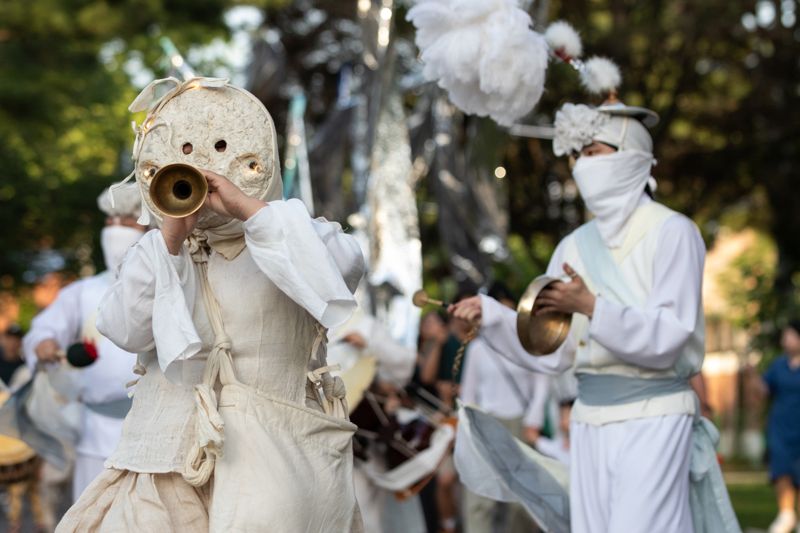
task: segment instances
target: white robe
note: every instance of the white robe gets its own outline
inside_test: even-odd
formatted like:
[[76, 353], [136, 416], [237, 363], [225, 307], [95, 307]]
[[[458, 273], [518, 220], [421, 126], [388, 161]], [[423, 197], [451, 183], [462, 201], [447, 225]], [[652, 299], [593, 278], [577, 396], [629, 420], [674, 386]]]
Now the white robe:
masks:
[[[619, 264], [620, 271], [638, 287], [646, 287], [643, 307], [623, 306], [598, 294], [593, 317], [589, 323], [576, 313], [568, 340], [553, 354], [539, 358], [526, 353], [516, 337], [516, 314], [490, 298], [482, 297], [483, 324], [481, 335], [497, 352], [526, 369], [555, 374], [575, 365], [575, 372], [619, 374], [634, 377], [679, 376], [688, 369], [698, 372], [702, 361], [702, 349], [690, 344], [702, 338], [702, 315], [701, 288], [705, 248], [696, 226], [684, 216], [675, 213], [648, 233]], [[628, 404], [599, 407], [575, 403], [571, 424], [571, 478], [570, 489], [572, 530], [577, 533], [600, 531], [650, 531], [655, 523], [663, 525], [659, 531], [680, 533], [691, 532], [688, 470], [691, 422], [695, 411], [694, 394], [689, 390]], [[586, 273], [576, 248], [574, 235], [569, 235], [558, 245], [546, 274], [556, 277], [564, 276], [562, 264], [567, 261], [579, 273]], [[658, 472], [640, 492], [633, 489], [643, 483], [642, 473]], [[598, 347], [596, 351], [585, 349], [588, 342]], [[674, 520], [664, 522], [667, 509]], [[644, 505], [642, 495], [652, 498]], [[576, 350], [585, 354], [576, 360]]]
[[[302, 202], [272, 201], [243, 224], [245, 246], [240, 253], [227, 256], [213, 247], [202, 268], [194, 266], [186, 245], [177, 256], [170, 255], [160, 231], [149, 232], [130, 250], [116, 283], [101, 304], [98, 328], [120, 345], [138, 353], [146, 371], [135, 388], [133, 406], [125, 422], [119, 447], [107, 461], [101, 484], [94, 484], [65, 516], [59, 531], [141, 530], [141, 519], [126, 510], [151, 502], [154, 495], [147, 488], [163, 482], [185, 495], [198, 494], [182, 508], [162, 495], [156, 505], [168, 511], [163, 527], [169, 528], [170, 516], [191, 515], [211, 531], [258, 530], [257, 524], [269, 524], [271, 530], [286, 532], [323, 530], [322, 523], [339, 532], [360, 526], [353, 490], [351, 437], [355, 427], [346, 420], [321, 412], [309, 403], [309, 373], [323, 351], [325, 328], [338, 326], [348, 318], [356, 306], [352, 293], [363, 273], [363, 258], [357, 244], [335, 223], [311, 220]], [[187, 457], [194, 459], [201, 437], [217, 439], [216, 431], [224, 427], [224, 453], [216, 459], [212, 481], [197, 489], [175, 473], [187, 474]], [[219, 394], [207, 394], [202, 374], [208, 357], [215, 357], [222, 367]], [[205, 270], [214, 305], [204, 302], [201, 275]], [[209, 319], [219, 314], [224, 332]], [[230, 359], [220, 351], [220, 345], [229, 345]]]
[[[466, 350], [464, 368], [460, 389], [460, 398], [462, 402], [479, 406], [482, 410], [498, 418], [506, 420], [521, 418], [524, 426], [541, 429], [544, 423], [545, 409], [549, 388], [549, 378], [539, 373], [521, 373], [516, 365], [505, 359], [496, 356], [483, 338], [478, 337], [469, 344]], [[513, 384], [508, 381], [513, 380]]]

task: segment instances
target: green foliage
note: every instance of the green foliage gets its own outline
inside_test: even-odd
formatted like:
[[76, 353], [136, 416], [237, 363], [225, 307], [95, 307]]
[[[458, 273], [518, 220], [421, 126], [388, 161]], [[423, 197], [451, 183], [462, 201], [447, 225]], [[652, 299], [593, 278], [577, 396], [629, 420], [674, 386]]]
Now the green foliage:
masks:
[[[126, 108], [136, 93], [122, 67], [131, 50], [141, 50], [145, 64], [154, 64], [160, 53], [155, 35], [167, 33], [179, 44], [200, 43], [226, 32], [221, 20], [224, 9], [233, 3], [221, 0], [131, 0], [111, 3], [99, 0], [6, 0], [0, 4], [0, 138], [4, 139], [0, 147], [0, 224], [7, 230], [0, 233], [0, 274], [19, 278], [31, 256], [25, 252], [46, 248], [70, 250], [82, 242], [91, 242], [103, 219], [94, 202], [101, 189], [123, 176], [132, 136], [129, 129], [130, 116]], [[113, 39], [117, 51], [102, 59], [101, 53]]]
[[503, 281], [517, 297], [521, 296], [530, 281], [545, 272], [550, 258], [555, 248], [554, 238], [550, 235], [537, 233], [528, 239], [523, 238], [520, 234], [510, 234], [507, 243], [511, 257], [508, 261], [495, 264], [493, 270], [494, 279]]
[[729, 306], [728, 319], [737, 326], [753, 333], [758, 333], [766, 310], [772, 311], [774, 307], [774, 284], [777, 260], [777, 254], [774, 242], [769, 236], [762, 233], [756, 233], [750, 246], [734, 259], [726, 271], [721, 273], [719, 282]]
[[730, 499], [740, 524], [743, 529], [753, 528], [766, 529], [777, 514], [777, 505], [772, 487], [765, 483], [745, 484], [728, 485]]

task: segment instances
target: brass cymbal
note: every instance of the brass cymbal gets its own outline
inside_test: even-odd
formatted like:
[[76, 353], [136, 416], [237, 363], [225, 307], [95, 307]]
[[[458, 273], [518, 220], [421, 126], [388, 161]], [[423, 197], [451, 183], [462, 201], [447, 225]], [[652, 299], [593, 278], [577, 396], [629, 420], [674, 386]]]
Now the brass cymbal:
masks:
[[543, 275], [538, 277], [531, 282], [519, 302], [517, 309], [517, 332], [520, 342], [527, 352], [536, 356], [551, 355], [565, 341], [569, 331], [572, 315], [564, 313], [548, 313], [541, 315], [535, 315], [536, 299], [541, 291], [553, 282], [560, 281], [559, 279]]

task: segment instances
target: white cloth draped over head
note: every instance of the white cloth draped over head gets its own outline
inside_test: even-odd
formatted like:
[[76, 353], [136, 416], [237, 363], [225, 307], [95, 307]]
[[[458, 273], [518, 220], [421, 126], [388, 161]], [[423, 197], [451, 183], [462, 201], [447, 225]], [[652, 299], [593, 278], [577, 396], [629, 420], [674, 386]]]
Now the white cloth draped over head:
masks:
[[628, 220], [640, 204], [645, 187], [651, 179], [650, 171], [654, 163], [654, 158], [650, 152], [630, 149], [605, 155], [579, 158], [572, 171], [575, 181], [588, 210], [594, 215], [598, 230], [605, 244], [611, 248], [621, 247], [626, 236], [625, 227]]
[[653, 153], [653, 141], [647, 129], [640, 121], [633, 117], [605, 112], [583, 104], [575, 104], [567, 103], [556, 113], [553, 149], [556, 156], [568, 155], [579, 152], [583, 148], [596, 141], [611, 145], [619, 151], [636, 150]]
[[556, 155], [570, 155], [578, 153], [593, 142], [601, 142], [617, 149], [616, 153], [590, 157], [580, 157], [574, 167], [572, 173], [587, 208], [594, 216], [603, 241], [611, 248], [620, 248], [625, 237], [624, 229], [627, 221], [639, 205], [643, 192], [648, 184], [653, 192], [657, 186], [650, 170], [655, 164], [652, 138], [643, 124], [632, 116], [612, 114], [581, 104], [567, 103], [556, 113], [555, 134], [553, 148]]

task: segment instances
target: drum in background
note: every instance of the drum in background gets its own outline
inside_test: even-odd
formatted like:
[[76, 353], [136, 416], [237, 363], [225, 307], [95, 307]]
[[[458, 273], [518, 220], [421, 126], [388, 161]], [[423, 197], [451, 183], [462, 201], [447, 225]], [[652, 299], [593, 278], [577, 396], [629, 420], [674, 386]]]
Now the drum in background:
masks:
[[404, 390], [397, 394], [386, 394], [376, 382], [364, 393], [362, 401], [353, 409], [350, 418], [358, 427], [354, 440], [354, 455], [365, 461], [381, 461], [382, 465], [368, 464], [367, 474], [377, 486], [393, 492], [398, 499], [403, 500], [415, 495], [430, 481], [453, 444], [455, 420], [447, 410], [441, 412], [413, 394], [406, 394]]
[[3, 435], [0, 435], [0, 485], [5, 485], [28, 480], [36, 476], [39, 463], [38, 459], [33, 449], [20, 440]]
[[[0, 486], [8, 492], [8, 506], [7, 519], [11, 531], [19, 531], [21, 524], [23, 501], [27, 495], [36, 525], [44, 523], [38, 484], [41, 461], [33, 449], [21, 440], [5, 435], [0, 435]], [[9, 396], [8, 392], [4, 391], [0, 393], [0, 405], [6, 402]]]

